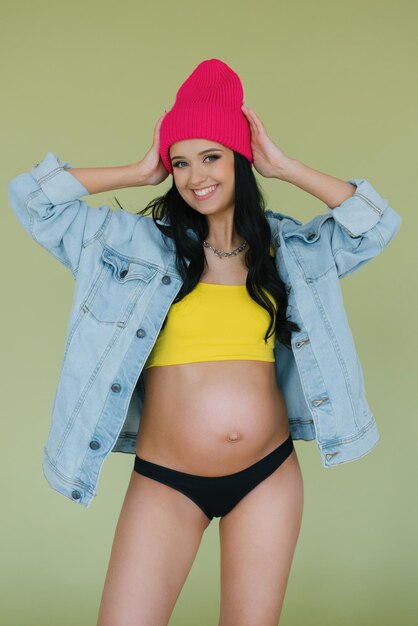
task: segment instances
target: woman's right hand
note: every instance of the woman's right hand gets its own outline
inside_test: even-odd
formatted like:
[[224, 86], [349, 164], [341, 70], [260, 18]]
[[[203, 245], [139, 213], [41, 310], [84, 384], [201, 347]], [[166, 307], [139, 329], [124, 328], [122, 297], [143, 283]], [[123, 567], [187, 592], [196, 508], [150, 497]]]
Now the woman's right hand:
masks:
[[161, 123], [166, 113], [165, 111], [157, 122], [154, 129], [153, 142], [152, 146], [141, 161], [140, 160], [139, 166], [141, 174], [141, 185], [157, 185], [159, 184], [168, 177], [169, 173], [166, 169], [161, 159], [159, 152], [160, 143], [159, 138], [159, 134]]

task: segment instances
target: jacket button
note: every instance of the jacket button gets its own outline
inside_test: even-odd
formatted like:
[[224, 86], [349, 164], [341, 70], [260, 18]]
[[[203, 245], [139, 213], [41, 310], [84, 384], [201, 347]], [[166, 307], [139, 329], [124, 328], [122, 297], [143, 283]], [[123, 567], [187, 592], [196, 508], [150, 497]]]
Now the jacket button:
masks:
[[329, 453], [325, 454], [326, 459], [329, 460], [334, 457], [334, 456], [338, 454], [338, 452], [334, 452], [336, 453]]
[[315, 236], [315, 235], [316, 234], [311, 232], [307, 234], [307, 238], [308, 240], [312, 240]]
[[126, 270], [121, 271], [120, 273], [120, 277], [123, 278], [128, 274], [128, 270], [124, 269]]
[[330, 398], [327, 397], [326, 398], [313, 400], [312, 403], [314, 406], [318, 406]]
[[101, 447], [101, 444], [96, 440], [92, 440], [89, 445], [91, 449], [95, 450]]
[[144, 337], [146, 333], [144, 329], [140, 328], [136, 331], [136, 336], [140, 338]]
[[121, 389], [121, 385], [118, 383], [113, 383], [111, 386], [111, 390], [115, 392], [119, 392]]
[[171, 277], [168, 275], [164, 275], [162, 278], [162, 280], [163, 284], [167, 284], [171, 283]]
[[79, 491], [77, 490], [73, 490], [71, 495], [73, 499], [78, 500], [81, 498], [81, 495]]

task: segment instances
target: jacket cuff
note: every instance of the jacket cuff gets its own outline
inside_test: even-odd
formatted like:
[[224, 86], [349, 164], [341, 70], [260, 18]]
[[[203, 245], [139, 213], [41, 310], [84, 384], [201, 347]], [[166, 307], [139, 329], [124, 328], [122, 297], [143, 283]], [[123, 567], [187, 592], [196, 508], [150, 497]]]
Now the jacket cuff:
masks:
[[88, 190], [71, 174], [64, 169], [73, 167], [67, 162], [61, 161], [57, 155], [52, 152], [48, 152], [43, 160], [31, 168], [30, 173], [39, 185], [52, 204], [57, 205], [78, 199], [89, 194]]
[[359, 236], [374, 227], [381, 218], [388, 204], [388, 200], [380, 196], [379, 194], [367, 180], [353, 178], [346, 181], [355, 185], [356, 189], [354, 195], [350, 197], [334, 208], [328, 207], [328, 211], [332, 214], [333, 218], [353, 237]]

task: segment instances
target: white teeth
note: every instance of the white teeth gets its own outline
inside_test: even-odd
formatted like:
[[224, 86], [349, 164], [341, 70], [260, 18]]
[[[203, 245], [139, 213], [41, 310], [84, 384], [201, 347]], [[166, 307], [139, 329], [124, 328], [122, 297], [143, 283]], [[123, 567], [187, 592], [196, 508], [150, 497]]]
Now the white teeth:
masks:
[[211, 187], [204, 189], [206, 190], [201, 190], [199, 191], [193, 190], [196, 195], [201, 196], [207, 195], [209, 193], [213, 191], [216, 187], [216, 185]]

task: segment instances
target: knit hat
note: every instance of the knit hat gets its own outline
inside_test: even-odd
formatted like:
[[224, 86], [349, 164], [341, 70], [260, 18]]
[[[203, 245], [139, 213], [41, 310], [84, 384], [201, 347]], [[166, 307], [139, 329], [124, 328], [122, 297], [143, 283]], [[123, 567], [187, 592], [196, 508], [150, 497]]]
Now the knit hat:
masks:
[[163, 163], [169, 173], [173, 172], [168, 152], [171, 145], [179, 141], [191, 138], [202, 138], [212, 140], [222, 144], [245, 156], [252, 165], [253, 160], [251, 148], [251, 134], [249, 122], [241, 109], [243, 102], [243, 89], [239, 76], [226, 64], [218, 59], [210, 59], [201, 62], [181, 85], [176, 95], [175, 103], [163, 118], [160, 128], [160, 155]]

